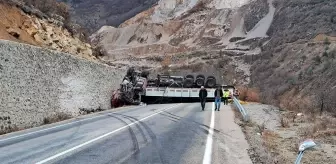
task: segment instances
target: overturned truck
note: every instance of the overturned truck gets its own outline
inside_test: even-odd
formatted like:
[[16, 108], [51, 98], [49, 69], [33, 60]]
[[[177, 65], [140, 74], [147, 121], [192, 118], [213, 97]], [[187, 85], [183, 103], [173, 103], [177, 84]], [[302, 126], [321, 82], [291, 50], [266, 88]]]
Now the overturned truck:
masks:
[[[213, 98], [213, 93], [215, 89], [218, 85], [214, 76], [205, 76], [201, 74], [196, 76], [190, 74], [185, 76], [174, 76], [162, 74], [158, 74], [155, 78], [149, 78], [149, 71], [138, 71], [133, 68], [129, 68], [124, 78], [123, 79], [119, 89], [113, 92], [112, 99], [112, 107], [119, 107], [125, 105], [139, 105], [143, 101], [161, 102], [165, 99], [171, 99], [169, 100], [177, 99], [181, 101], [184, 100], [188, 100], [197, 99], [198, 97], [199, 87], [204, 86], [208, 91], [208, 98]], [[222, 86], [233, 91], [234, 87], [232, 86]]]

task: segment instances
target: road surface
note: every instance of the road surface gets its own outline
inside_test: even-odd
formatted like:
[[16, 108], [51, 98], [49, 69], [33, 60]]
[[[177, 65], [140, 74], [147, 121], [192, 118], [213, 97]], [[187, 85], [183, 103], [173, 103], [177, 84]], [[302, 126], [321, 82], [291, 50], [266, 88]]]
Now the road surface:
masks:
[[206, 103], [206, 111], [201, 111], [200, 103], [192, 103], [188, 104], [160, 104], [144, 106], [136, 106], [128, 107], [92, 114], [50, 125], [9, 134], [4, 136], [0, 136], [0, 163], [37, 164], [47, 163], [68, 164], [111, 164], [120, 163], [131, 164], [135, 163], [144, 164], [150, 163], [161, 164], [234, 164], [250, 164], [252, 163], [247, 153], [248, 145], [242, 132], [239, 126], [234, 123], [234, 115], [229, 106], [222, 106], [221, 111], [213, 111], [214, 107], [214, 103]]

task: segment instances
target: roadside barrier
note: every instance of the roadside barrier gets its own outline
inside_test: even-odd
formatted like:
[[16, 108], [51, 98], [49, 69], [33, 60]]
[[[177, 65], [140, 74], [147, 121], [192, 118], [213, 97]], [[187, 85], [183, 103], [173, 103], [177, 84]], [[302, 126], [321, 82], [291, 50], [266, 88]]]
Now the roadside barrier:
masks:
[[297, 158], [295, 162], [295, 164], [300, 164], [302, 158], [305, 151], [313, 148], [317, 145], [316, 144], [312, 139], [308, 139], [306, 140], [300, 144], [299, 148], [299, 152]]
[[244, 121], [248, 121], [249, 120], [248, 115], [246, 111], [243, 106], [242, 106], [240, 102], [237, 98], [233, 97], [233, 102], [235, 105], [239, 110], [243, 117]]

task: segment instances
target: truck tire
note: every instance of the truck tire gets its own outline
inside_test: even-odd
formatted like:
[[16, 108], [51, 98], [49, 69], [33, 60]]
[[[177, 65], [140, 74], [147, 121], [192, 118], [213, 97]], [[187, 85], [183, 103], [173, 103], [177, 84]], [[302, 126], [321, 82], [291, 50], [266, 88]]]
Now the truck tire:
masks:
[[186, 78], [184, 81], [184, 86], [182, 87], [187, 88], [192, 88], [194, 84], [194, 80], [191, 78]]
[[205, 79], [205, 76], [201, 74], [199, 75], [198, 76], [197, 74], [196, 79], [198, 78], [202, 78]]
[[199, 75], [195, 77], [197, 78], [196, 79], [195, 83], [197, 87], [199, 87], [204, 86], [205, 82], [205, 76], [203, 75]]
[[214, 88], [216, 85], [216, 78], [213, 76], [209, 76], [208, 78], [207, 76], [206, 85], [206, 86], [210, 88]]
[[188, 76], [187, 74], [185, 78], [188, 79], [186, 78], [192, 79], [193, 82], [194, 80], [194, 76], [189, 74]]

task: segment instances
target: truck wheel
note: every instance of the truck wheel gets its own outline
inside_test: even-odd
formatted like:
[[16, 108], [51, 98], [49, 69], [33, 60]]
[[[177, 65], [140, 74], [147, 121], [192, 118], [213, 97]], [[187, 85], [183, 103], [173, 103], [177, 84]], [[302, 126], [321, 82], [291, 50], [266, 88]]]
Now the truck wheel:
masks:
[[196, 79], [201, 78], [205, 79], [205, 76], [201, 74], [199, 75], [198, 76], [197, 74]]
[[186, 88], [190, 88], [193, 87], [194, 81], [192, 78], [186, 78], [184, 82], [184, 86], [182, 87]]
[[201, 78], [198, 78], [198, 80], [197, 78], [195, 82], [197, 87], [199, 87], [204, 86], [205, 80]]
[[194, 80], [194, 76], [189, 74], [188, 76], [187, 74], [185, 78], [188, 79], [186, 78], [191, 79], [192, 79], [193, 82]]
[[199, 87], [204, 86], [205, 80], [205, 76], [203, 75], [200, 75], [196, 76], [196, 81], [195, 82], [197, 87]]
[[210, 76], [207, 78], [206, 85], [206, 86], [212, 88], [216, 86], [216, 78], [214, 76]]

